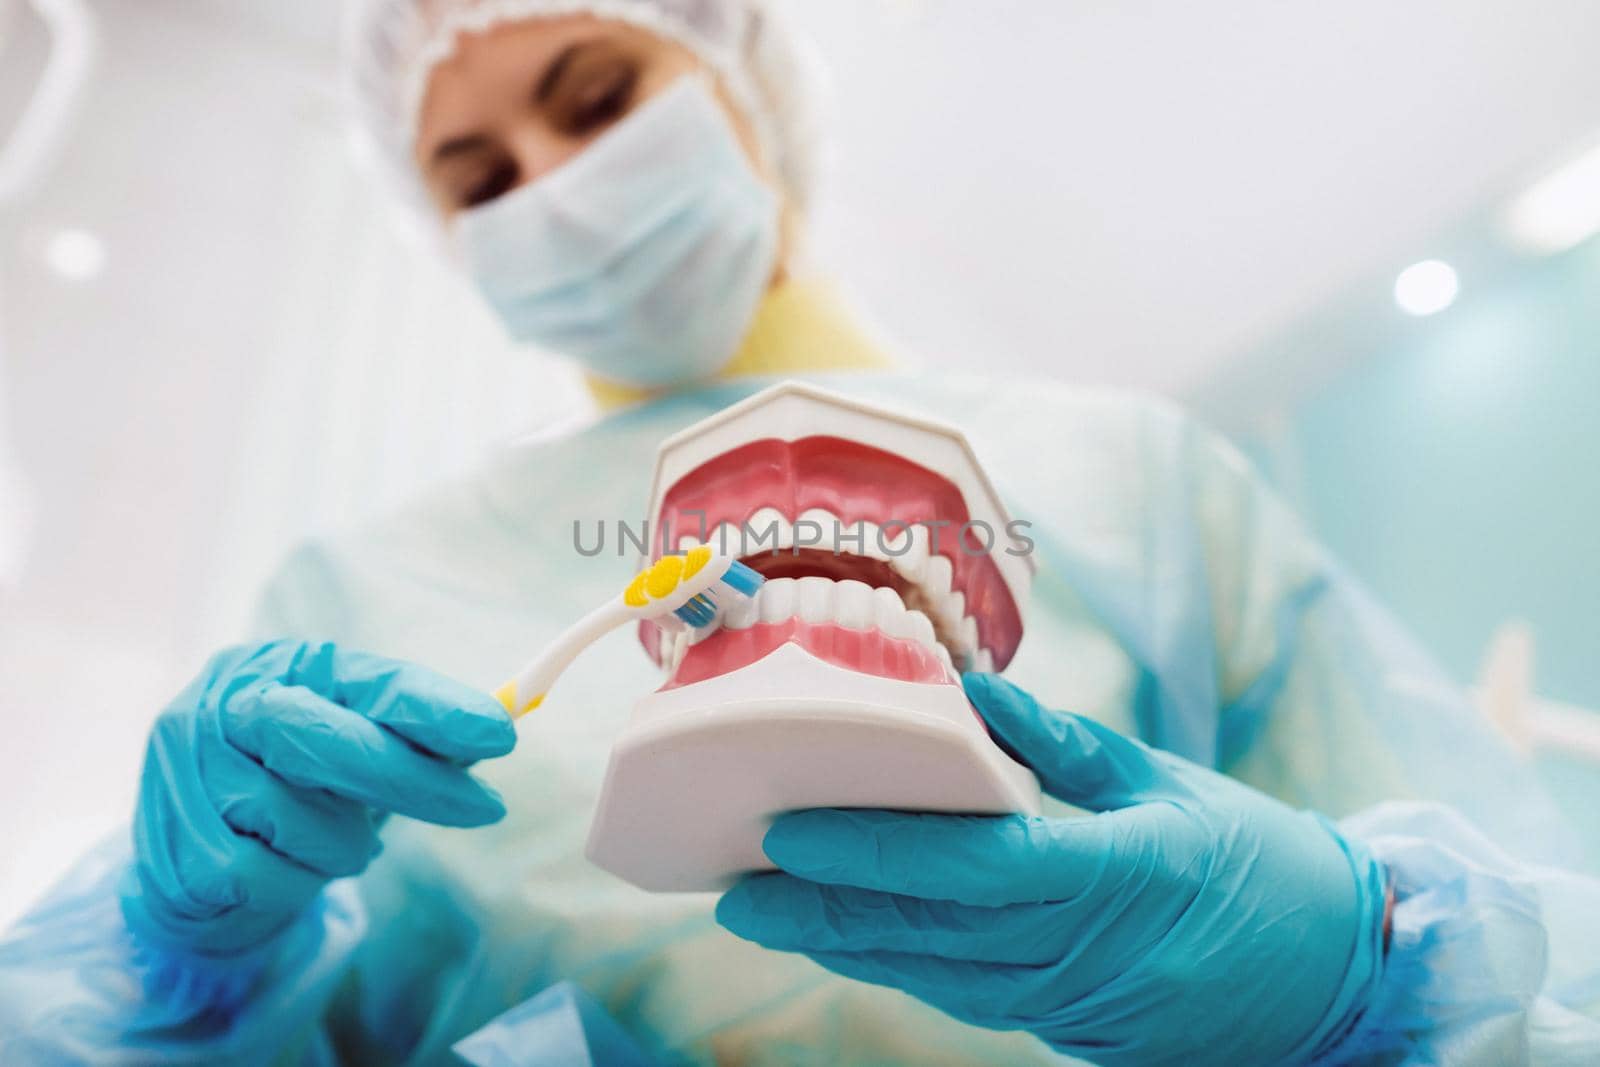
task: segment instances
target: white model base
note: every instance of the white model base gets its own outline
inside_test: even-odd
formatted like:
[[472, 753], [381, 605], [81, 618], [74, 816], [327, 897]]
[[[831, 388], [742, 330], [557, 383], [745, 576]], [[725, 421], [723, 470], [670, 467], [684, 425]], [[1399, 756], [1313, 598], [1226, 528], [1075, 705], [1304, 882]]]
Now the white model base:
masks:
[[1038, 813], [1040, 794], [1035, 777], [997, 748], [958, 685], [912, 683], [860, 673], [824, 662], [791, 642], [753, 664], [712, 679], [642, 697], [613, 749], [585, 851], [591, 862], [642, 888], [654, 891], [712, 891], [727, 888], [743, 873], [773, 869], [761, 849], [763, 835], [776, 814], [806, 808], [834, 807], [977, 814]]

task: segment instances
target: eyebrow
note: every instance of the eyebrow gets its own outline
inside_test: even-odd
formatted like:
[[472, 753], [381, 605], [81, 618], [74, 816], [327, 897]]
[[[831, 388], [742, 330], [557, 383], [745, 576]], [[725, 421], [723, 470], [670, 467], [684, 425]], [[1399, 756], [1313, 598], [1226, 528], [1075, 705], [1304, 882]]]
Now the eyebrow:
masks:
[[579, 51], [590, 42], [585, 41], [568, 45], [549, 66], [541, 78], [535, 90], [535, 99], [539, 104], [547, 103], [560, 79]]
[[[535, 100], [541, 104], [547, 103], [566, 70], [581, 51], [592, 44], [592, 39], [571, 43], [549, 64], [535, 88]], [[431, 153], [430, 162], [436, 165], [452, 158], [485, 150], [490, 147], [489, 139], [483, 134], [473, 133], [450, 139], [442, 143]]]
[[439, 145], [430, 156], [431, 162], [437, 164], [454, 157], [475, 153], [488, 148], [488, 140], [484, 135], [475, 133], [453, 138]]

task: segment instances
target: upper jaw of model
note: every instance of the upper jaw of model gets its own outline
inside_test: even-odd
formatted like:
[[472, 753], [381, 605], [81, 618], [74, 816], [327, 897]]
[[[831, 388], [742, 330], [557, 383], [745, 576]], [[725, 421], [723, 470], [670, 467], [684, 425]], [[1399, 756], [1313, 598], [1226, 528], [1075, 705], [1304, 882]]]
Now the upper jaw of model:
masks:
[[785, 645], [797, 645], [812, 657], [850, 670], [913, 683], [954, 683], [954, 670], [1000, 670], [1011, 660], [1022, 635], [1021, 616], [1033, 566], [1013, 540], [1013, 525], [962, 434], [944, 424], [897, 414], [793, 381], [762, 392], [662, 443], [651, 498], [654, 553], [705, 540], [762, 572], [769, 579], [755, 598], [728, 604], [718, 628], [665, 633], [650, 623], [641, 628], [642, 642], [668, 674], [664, 690], [704, 682], [757, 663]]

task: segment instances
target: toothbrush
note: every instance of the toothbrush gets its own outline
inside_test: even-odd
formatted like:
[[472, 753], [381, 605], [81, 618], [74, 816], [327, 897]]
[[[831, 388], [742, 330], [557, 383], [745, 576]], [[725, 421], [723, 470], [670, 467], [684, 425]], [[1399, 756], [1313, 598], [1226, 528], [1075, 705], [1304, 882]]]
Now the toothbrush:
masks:
[[514, 719], [538, 708], [561, 673], [565, 671], [583, 650], [607, 634], [630, 621], [654, 620], [667, 629], [702, 628], [718, 623], [729, 597], [753, 597], [765, 580], [758, 571], [702, 543], [679, 555], [668, 555], [636, 574], [619, 597], [611, 599], [574, 624], [516, 677], [496, 690], [494, 695]]

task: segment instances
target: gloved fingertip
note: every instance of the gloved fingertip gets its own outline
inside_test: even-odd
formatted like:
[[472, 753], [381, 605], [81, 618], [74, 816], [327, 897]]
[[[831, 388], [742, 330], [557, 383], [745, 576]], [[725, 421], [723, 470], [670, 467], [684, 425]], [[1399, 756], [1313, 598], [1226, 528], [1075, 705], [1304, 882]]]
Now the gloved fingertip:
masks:
[[747, 892], [742, 883], [728, 890], [718, 899], [714, 911], [715, 921], [725, 929], [746, 940], [753, 940], [751, 933], [751, 917], [752, 913]]
[[996, 683], [1002, 681], [999, 676], [989, 672], [969, 671], [962, 674], [961, 678], [964, 689], [970, 699], [976, 700], [988, 697]]
[[473, 828], [491, 825], [500, 821], [507, 815], [507, 808], [499, 792], [474, 777], [473, 782], [478, 788], [477, 794], [463, 815], [461, 826]]
[[515, 748], [518, 737], [514, 721], [499, 702], [490, 697], [485, 696], [482, 702], [476, 703], [468, 710], [475, 725], [474, 747], [483, 754], [480, 758], [496, 758], [510, 754]]
[[790, 897], [786, 891], [795, 881], [785, 874], [768, 872], [749, 875], [723, 894], [715, 908], [715, 920], [730, 932], [746, 940], [771, 946], [780, 923], [776, 922]]
[[962, 678], [965, 693], [990, 730], [992, 736], [1009, 755], [1025, 763], [1030, 762], [1022, 749], [1035, 747], [1030, 742], [1042, 710], [1029, 693], [998, 675], [970, 672]]
[[428, 734], [420, 740], [425, 746], [457, 759], [471, 762], [505, 756], [514, 749], [517, 739], [515, 724], [503, 706], [492, 697], [463, 687], [452, 687], [452, 691], [437, 698], [429, 712]]
[[838, 828], [840, 821], [839, 814], [826, 810], [809, 810], [780, 815], [769, 828], [763, 838], [763, 851], [774, 864], [786, 871], [800, 875], [815, 868], [819, 861], [825, 861], [827, 849], [818, 847], [819, 841]]
[[963, 688], [968, 698], [986, 716], [991, 709], [1004, 709], [1033, 703], [1031, 696], [1008, 680], [994, 673], [978, 672], [968, 672], [962, 675]]
[[508, 809], [501, 795], [496, 791], [485, 787], [489, 802], [484, 809], [492, 815], [488, 822], [500, 822], [508, 813]]

